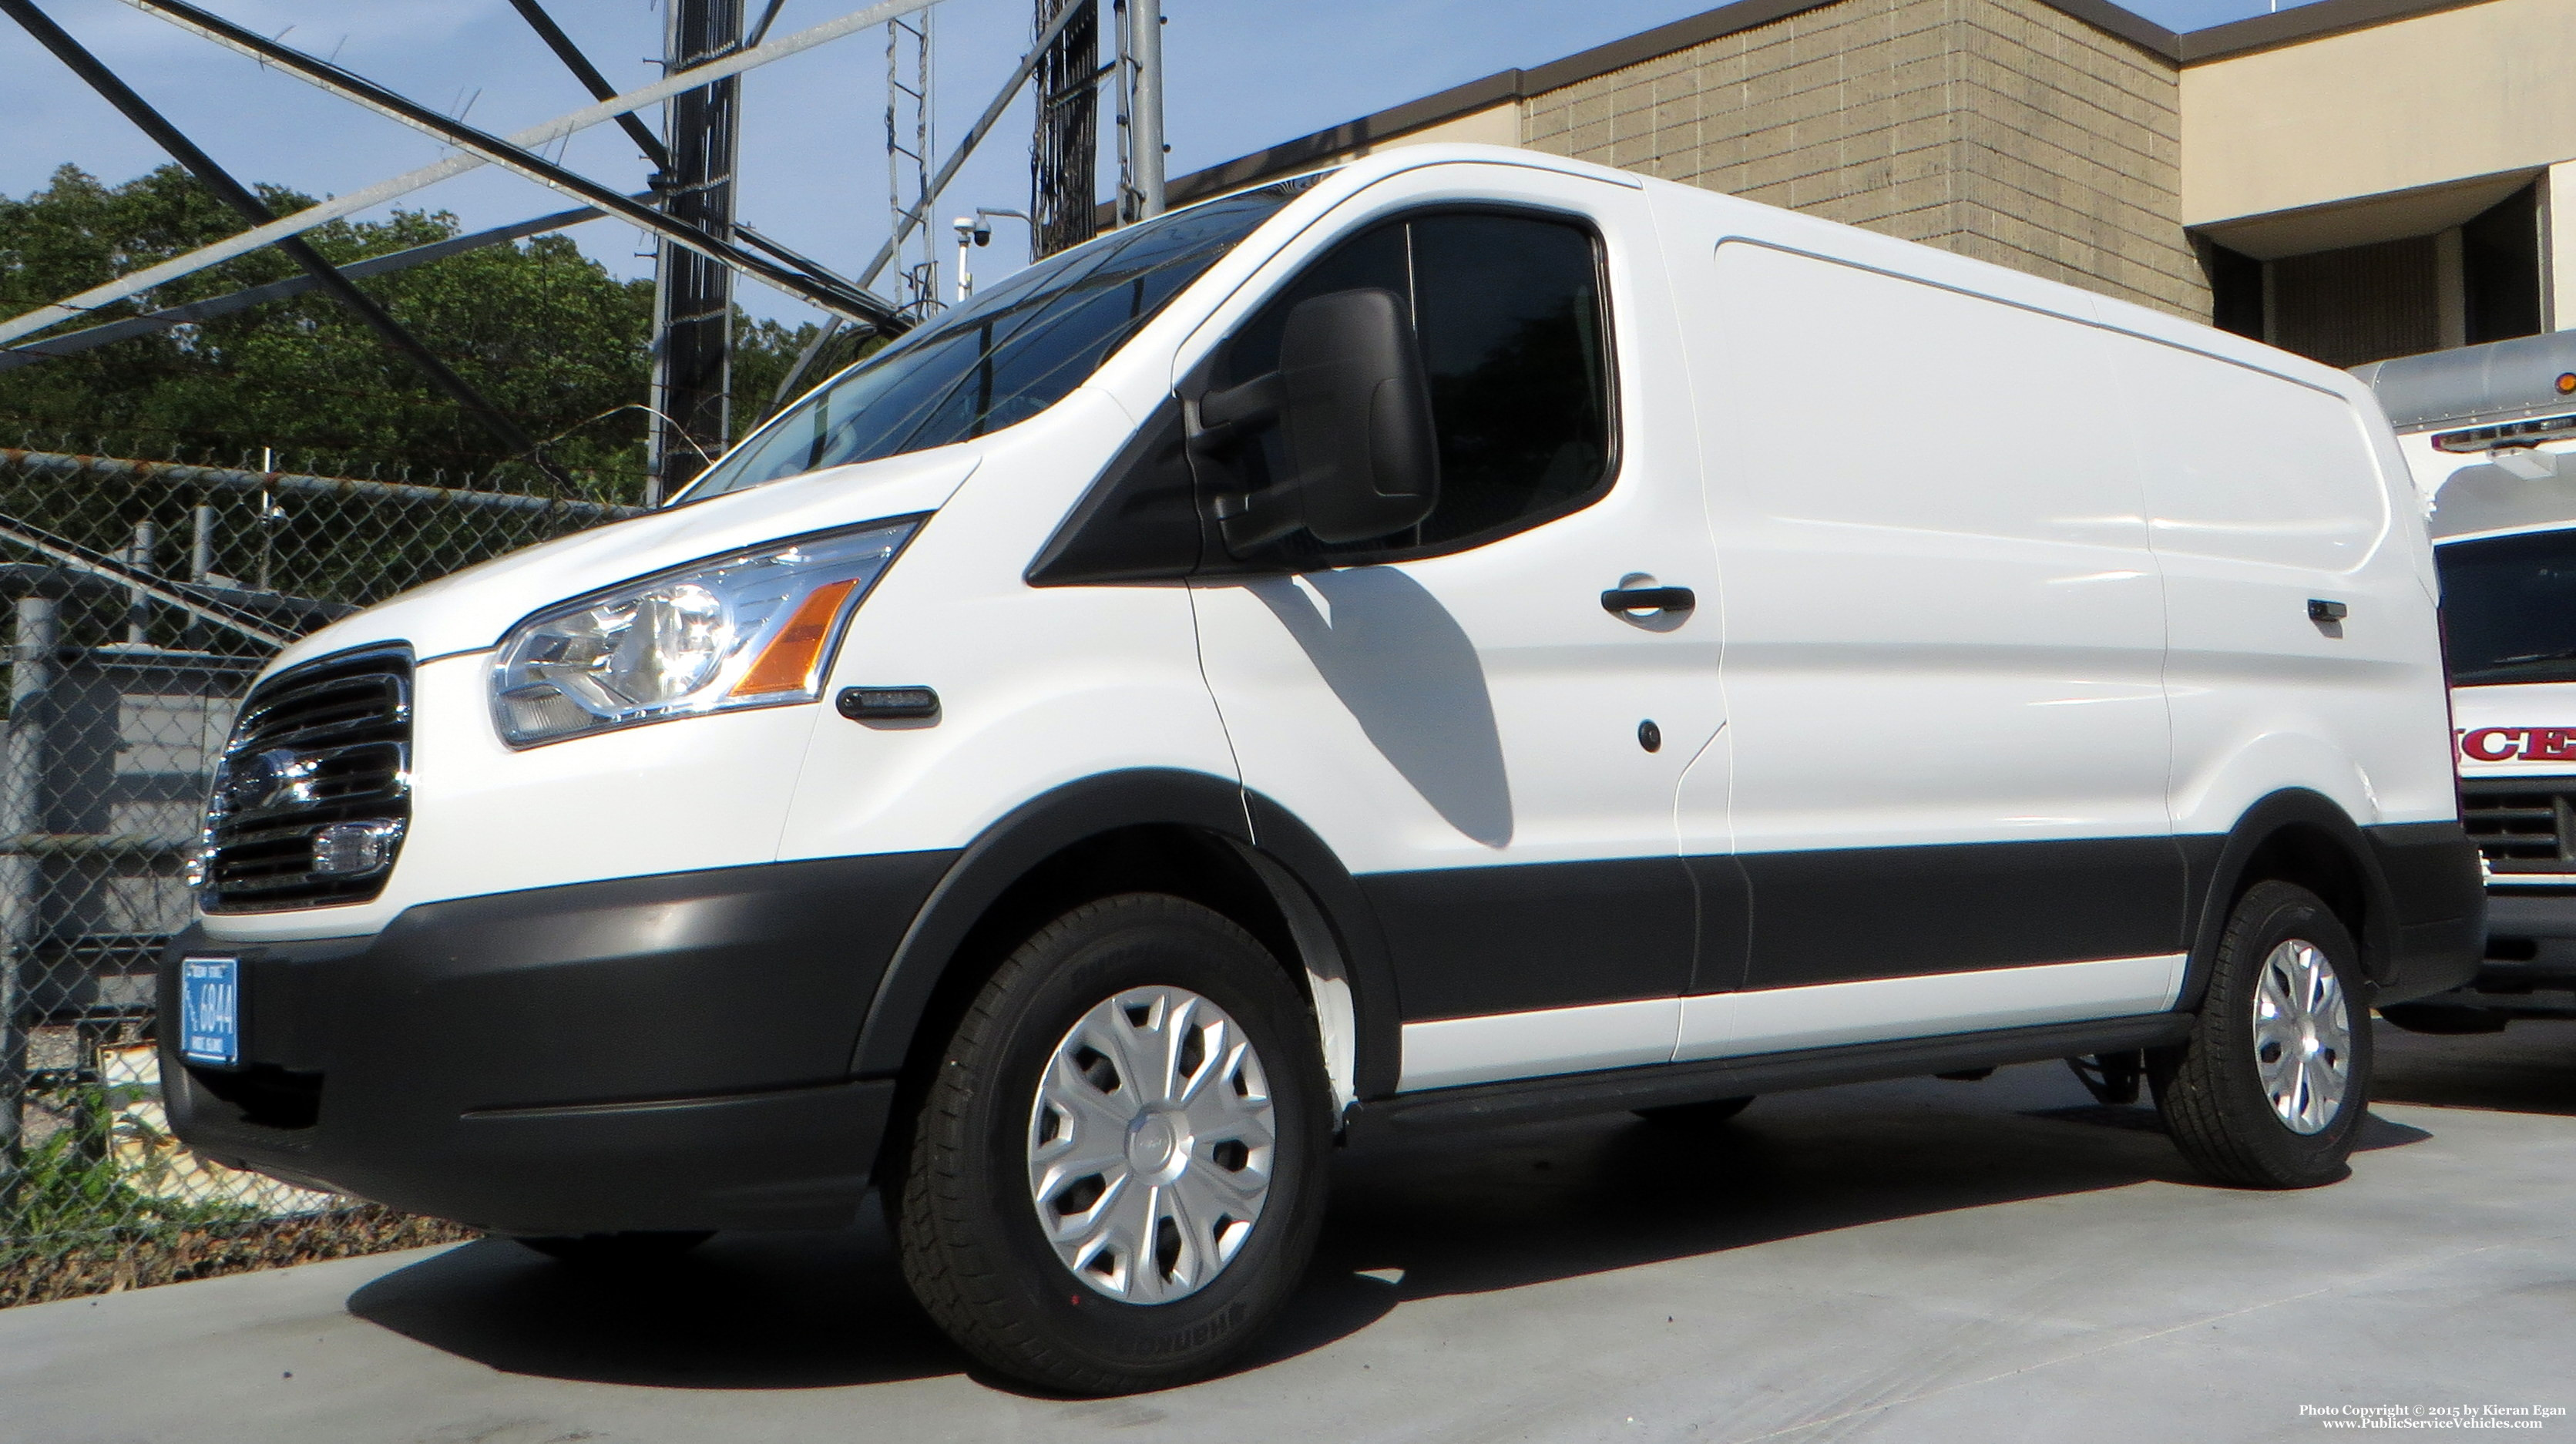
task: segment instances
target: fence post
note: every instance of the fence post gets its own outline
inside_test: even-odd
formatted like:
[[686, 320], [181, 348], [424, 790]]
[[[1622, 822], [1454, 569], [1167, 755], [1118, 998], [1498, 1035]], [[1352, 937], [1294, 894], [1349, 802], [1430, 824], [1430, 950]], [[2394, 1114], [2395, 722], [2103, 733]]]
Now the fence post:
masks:
[[189, 580], [193, 583], [206, 584], [214, 570], [214, 533], [216, 522], [216, 510], [212, 505], [201, 503], [192, 508], [192, 535], [190, 553]]
[[50, 689], [57, 660], [58, 604], [51, 598], [24, 595], [15, 601], [10, 650], [10, 708], [4, 747], [0, 745], [0, 1216], [14, 1207], [23, 1176], [23, 1126], [29, 1055], [22, 986], [27, 961], [42, 930], [42, 860], [28, 849], [24, 839], [42, 830], [42, 792]]
[[[158, 529], [153, 522], [147, 520], [136, 523], [126, 559], [128, 565], [141, 575], [152, 576], [157, 572]], [[127, 644], [140, 647], [149, 643], [150, 595], [141, 589], [129, 589], [126, 634]]]
[[[214, 572], [214, 533], [216, 522], [216, 510], [212, 505], [201, 502], [191, 509], [192, 531], [189, 555], [188, 580], [193, 584], [206, 585]], [[204, 644], [205, 623], [190, 613], [183, 618], [181, 644], [183, 649], [194, 650]]]

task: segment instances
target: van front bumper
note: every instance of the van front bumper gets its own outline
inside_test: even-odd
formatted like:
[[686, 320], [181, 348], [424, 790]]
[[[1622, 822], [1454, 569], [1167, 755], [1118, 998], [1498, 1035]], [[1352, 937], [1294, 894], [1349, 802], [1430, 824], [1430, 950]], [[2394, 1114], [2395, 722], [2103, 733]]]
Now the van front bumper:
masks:
[[[894, 1080], [853, 1078], [850, 1065], [863, 1017], [894, 948], [954, 854], [942, 851], [786, 863], [570, 885], [417, 906], [371, 937], [249, 944], [218, 942], [191, 928], [164, 952], [160, 980], [163, 1086], [173, 1128], [190, 1147], [221, 1163], [503, 1233], [535, 1235], [655, 1229], [831, 1227], [849, 1221], [866, 1190], [893, 1101]], [[240, 959], [240, 1063], [223, 1069], [189, 1064], [177, 1054], [177, 962], [190, 956]]]

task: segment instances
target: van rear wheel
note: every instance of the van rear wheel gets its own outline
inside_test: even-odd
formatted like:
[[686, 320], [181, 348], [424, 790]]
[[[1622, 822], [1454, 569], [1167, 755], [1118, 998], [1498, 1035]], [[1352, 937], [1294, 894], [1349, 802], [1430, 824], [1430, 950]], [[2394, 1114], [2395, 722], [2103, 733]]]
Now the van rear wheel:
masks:
[[1059, 917], [1015, 951], [982, 989], [947, 1042], [920, 1107], [895, 1212], [901, 1267], [916, 1297], [950, 1337], [994, 1369], [1047, 1388], [1094, 1395], [1166, 1387], [1213, 1373], [1249, 1342], [1298, 1285], [1321, 1217], [1330, 1124], [1314, 1024], [1304, 999], [1276, 958], [1224, 916], [1176, 897], [1134, 893], [1087, 904]]
[[2221, 1182], [2244, 1187], [2279, 1189], [2310, 1187], [2340, 1180], [2367, 1110], [2372, 1054], [2357, 947], [2341, 922], [2315, 894], [2287, 882], [2264, 881], [2251, 888], [2231, 912], [2192, 1034], [2180, 1047], [2156, 1051], [2149, 1060], [2156, 1101], [2170, 1136], [2192, 1164]]

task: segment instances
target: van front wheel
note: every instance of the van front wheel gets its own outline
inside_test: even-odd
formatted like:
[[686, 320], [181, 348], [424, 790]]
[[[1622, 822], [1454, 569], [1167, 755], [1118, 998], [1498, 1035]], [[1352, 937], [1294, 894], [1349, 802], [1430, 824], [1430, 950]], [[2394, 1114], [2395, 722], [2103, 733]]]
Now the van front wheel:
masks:
[[1330, 1124], [1312, 1015], [1284, 969], [1257, 941], [1219, 913], [1175, 897], [1132, 893], [1076, 907], [1020, 946], [981, 990], [940, 1055], [917, 1117], [895, 1217], [903, 1271], [918, 1299], [949, 1336], [993, 1368], [1039, 1386], [1082, 1394], [1162, 1388], [1212, 1373], [1249, 1341], [1294, 1291], [1310, 1253], [1322, 1209]]
[[2192, 1034], [2185, 1044], [2150, 1055], [2157, 1106], [2176, 1145], [2198, 1169], [2229, 1185], [2274, 1189], [2312, 1187], [2341, 1179], [2367, 1109], [2372, 1053], [2357, 947], [2339, 919], [2313, 893], [2283, 881], [2263, 881], [2249, 890], [2230, 915]]

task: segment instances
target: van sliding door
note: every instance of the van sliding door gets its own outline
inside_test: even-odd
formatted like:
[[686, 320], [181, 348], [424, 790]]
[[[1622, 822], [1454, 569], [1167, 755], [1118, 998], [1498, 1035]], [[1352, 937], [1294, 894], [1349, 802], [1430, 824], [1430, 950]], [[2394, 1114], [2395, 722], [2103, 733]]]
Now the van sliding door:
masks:
[[[2179, 976], [2183, 875], [2165, 804], [2170, 732], [2161, 682], [2165, 615], [2100, 335], [2068, 319], [1884, 272], [1746, 241], [1727, 242], [1690, 316], [1714, 531], [1727, 592], [1726, 684], [1734, 765], [1726, 805], [1753, 912], [1742, 991], [1690, 1000], [1678, 1056], [1727, 1056], [2114, 1016], [2167, 1008]], [[1685, 817], [1716, 782], [1694, 773], [1683, 788]]]

